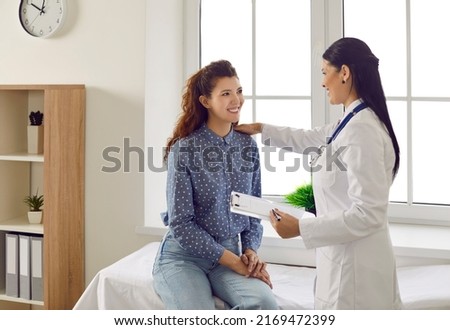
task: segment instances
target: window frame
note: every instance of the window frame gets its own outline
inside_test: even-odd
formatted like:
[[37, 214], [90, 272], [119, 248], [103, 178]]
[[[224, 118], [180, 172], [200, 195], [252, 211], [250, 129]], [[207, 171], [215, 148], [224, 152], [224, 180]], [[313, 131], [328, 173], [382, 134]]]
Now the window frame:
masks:
[[[311, 77], [311, 99], [312, 109], [324, 109], [321, 111], [312, 111], [312, 126], [320, 126], [331, 122], [337, 120], [342, 112], [342, 107], [330, 105], [322, 87], [321, 65], [320, 61], [314, 60], [315, 57], [321, 56], [327, 45], [344, 35], [344, 0], [332, 1], [320, 0], [311, 1], [311, 38], [312, 42], [311, 53], [312, 58]], [[388, 212], [390, 222], [416, 224], [424, 224], [445, 225], [450, 226], [450, 221], [448, 214], [450, 211], [450, 207], [431, 204], [431, 205], [418, 204], [411, 202], [412, 178], [411, 169], [412, 159], [411, 144], [412, 136], [408, 133], [408, 158], [404, 160], [408, 165], [408, 201], [405, 203], [390, 202]], [[408, 126], [412, 125], [410, 117], [411, 109], [412, 97], [408, 96], [401, 99], [407, 101], [408, 121]], [[282, 201], [282, 197], [270, 195], [266, 197], [275, 201]], [[411, 68], [409, 63], [408, 72], [408, 80], [411, 75]], [[391, 97], [386, 100], [398, 100], [398, 97]], [[253, 102], [253, 117], [255, 114], [255, 102]], [[408, 95], [410, 92], [410, 83], [408, 83]], [[409, 28], [407, 38], [410, 39], [410, 30]], [[194, 47], [193, 43], [187, 43], [187, 45]], [[252, 100], [258, 99], [258, 97], [253, 97]], [[186, 54], [191, 50], [186, 49]], [[410, 59], [410, 52], [408, 55]]]
[[[414, 101], [440, 101], [449, 102], [450, 98], [434, 97], [416, 97], [412, 96], [412, 88], [411, 80], [412, 74], [411, 23], [411, 9], [410, 11], [411, 0], [405, 0], [406, 28], [406, 34], [404, 42], [406, 43], [406, 58], [405, 56], [407, 81], [406, 90], [406, 96], [387, 96], [386, 101], [401, 101], [406, 103], [406, 109], [407, 135], [406, 139], [407, 149], [407, 157], [403, 157], [401, 161], [406, 163], [406, 179], [407, 189], [405, 202], [390, 202], [388, 210], [389, 221], [393, 223], [420, 224], [425, 225], [431, 225], [450, 226], [450, 205], [429, 204], [413, 202], [413, 186], [414, 182], [413, 175], [413, 146], [412, 123], [412, 105]], [[342, 18], [345, 14], [345, 0], [339, 0], [342, 6]]]
[[[330, 105], [321, 85], [322, 79], [320, 72], [321, 62], [317, 60], [329, 44], [343, 35], [343, 0], [334, 1], [320, 0], [313, 0], [311, 4], [311, 38], [312, 42], [311, 51], [312, 60], [311, 87], [311, 103], [313, 109], [323, 109], [319, 111], [312, 111], [311, 117], [313, 126], [319, 126], [337, 120], [342, 112], [342, 107]], [[180, 61], [181, 73], [179, 77], [174, 79], [178, 82], [177, 86], [180, 90], [173, 88], [173, 94], [174, 104], [180, 100], [180, 95], [174, 93], [180, 93], [182, 84], [188, 77], [200, 67], [200, 0], [184, 0], [182, 4], [182, 21], [178, 33], [182, 35], [182, 49]], [[390, 203], [388, 211], [389, 221], [393, 223], [450, 226], [450, 207], [437, 205], [424, 205], [409, 203]], [[163, 225], [159, 218], [154, 219], [154, 205], [148, 206], [146, 201], [145, 209], [146, 219], [145, 226], [162, 229]], [[147, 201], [153, 197], [148, 195], [149, 190], [156, 188], [153, 181], [147, 175], [150, 171], [146, 171], [146, 176], [145, 200]], [[146, 118], [149, 114], [149, 110], [153, 105], [154, 100], [147, 86], [146, 91]], [[155, 78], [152, 66], [148, 65], [150, 69], [146, 69], [146, 85], [154, 79], [162, 78], [160, 76]], [[147, 7], [147, 15], [149, 22], [155, 14], [151, 14], [153, 7], [161, 4], [155, 0], [148, 0], [152, 5]], [[164, 119], [163, 126], [173, 125], [178, 109]], [[147, 36], [146, 62], [150, 62], [149, 56], [154, 48], [150, 46], [151, 37]], [[165, 191], [165, 184], [159, 187], [165, 179], [159, 176], [156, 181], [160, 190]], [[149, 128], [146, 125], [146, 150], [149, 145]], [[176, 6], [177, 0], [167, 2], [167, 6]], [[280, 196], [266, 196], [275, 200], [281, 200]], [[158, 212], [163, 209], [158, 203]], [[409, 145], [412, 137], [408, 136]], [[159, 64], [155, 63], [153, 68]], [[412, 159], [408, 159], [409, 164]]]

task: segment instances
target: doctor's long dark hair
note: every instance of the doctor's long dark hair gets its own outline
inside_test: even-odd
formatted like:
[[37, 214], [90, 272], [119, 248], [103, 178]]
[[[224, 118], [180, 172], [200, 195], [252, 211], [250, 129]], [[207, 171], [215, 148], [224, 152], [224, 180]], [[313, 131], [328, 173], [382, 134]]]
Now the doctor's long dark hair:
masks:
[[358, 95], [368, 107], [370, 107], [384, 124], [389, 134], [392, 141], [396, 157], [393, 169], [393, 177], [397, 174], [399, 168], [400, 156], [400, 149], [390, 118], [378, 68], [379, 60], [365, 43], [357, 38], [346, 38], [342, 38], [333, 43], [324, 53], [322, 57], [339, 70], [341, 69], [342, 65], [347, 65], [350, 69], [353, 79], [353, 85]]

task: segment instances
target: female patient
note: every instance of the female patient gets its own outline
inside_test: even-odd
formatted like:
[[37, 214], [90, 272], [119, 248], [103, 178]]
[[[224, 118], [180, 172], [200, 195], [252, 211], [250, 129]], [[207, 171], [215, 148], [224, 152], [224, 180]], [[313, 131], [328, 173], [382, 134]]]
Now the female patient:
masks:
[[262, 227], [258, 219], [231, 213], [229, 205], [230, 194], [233, 190], [257, 196], [261, 195], [259, 158], [256, 144], [250, 136], [233, 131], [233, 123], [238, 122], [244, 100], [240, 83], [234, 67], [227, 61], [212, 62], [189, 78], [182, 100], [182, 113], [168, 142], [165, 157], [168, 167], [167, 190], [167, 202], [168, 210], [163, 220], [170, 228], [163, 240], [155, 262], [153, 273], [155, 290], [159, 294], [167, 309], [215, 309], [213, 295], [222, 299], [233, 309], [279, 309], [272, 293], [270, 277], [265, 268], [265, 263], [258, 258], [257, 253], [262, 237]]

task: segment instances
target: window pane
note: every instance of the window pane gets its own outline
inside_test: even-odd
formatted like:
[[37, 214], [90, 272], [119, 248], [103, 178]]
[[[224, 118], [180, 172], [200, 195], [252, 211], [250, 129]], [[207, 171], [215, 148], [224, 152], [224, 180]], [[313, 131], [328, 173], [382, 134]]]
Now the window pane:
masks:
[[245, 99], [244, 105], [242, 106], [240, 116], [239, 123], [249, 123], [253, 122], [252, 106], [253, 102], [251, 99]]
[[450, 45], [446, 40], [445, 36], [450, 29], [450, 21], [448, 16], [450, 9], [450, 2], [447, 0], [411, 0], [411, 23], [412, 75], [412, 96], [450, 96], [450, 91], [448, 87], [448, 78], [450, 74], [450, 67], [444, 59], [450, 51]]
[[391, 101], [387, 103], [391, 120], [400, 148], [400, 165], [399, 170], [390, 191], [390, 201], [397, 202], [407, 202], [407, 161], [408, 157], [407, 146], [407, 106], [405, 101]]
[[311, 51], [310, 8], [310, 0], [259, 0], [255, 2], [256, 10], [256, 75], [257, 79], [256, 90], [256, 95], [310, 95], [311, 91], [310, 55]]
[[[310, 0], [260, 0], [256, 1], [246, 0], [202, 0], [201, 39], [202, 66], [220, 58], [225, 58], [231, 61], [237, 70], [242, 84], [246, 101], [241, 113], [240, 122], [245, 123], [257, 121], [283, 125], [289, 125], [307, 128], [311, 126], [311, 103], [309, 99], [311, 94], [310, 31]], [[302, 183], [310, 181], [310, 175], [301, 155], [278, 150], [276, 152], [260, 145], [262, 170], [262, 190], [265, 195], [283, 195], [289, 193]], [[258, 100], [258, 96], [278, 96], [279, 100]], [[293, 96], [308, 97], [307, 101], [291, 100]], [[282, 96], [288, 96], [289, 100], [282, 100]], [[251, 71], [256, 67], [256, 72]]]
[[230, 61], [236, 69], [245, 92], [250, 92], [252, 88], [252, 0], [202, 0], [201, 5], [201, 66], [205, 66], [211, 62], [221, 59], [225, 59]]
[[[407, 77], [406, 72], [407, 65], [406, 58], [406, 14], [405, 1], [380, 0], [374, 1], [348, 0], [344, 0], [344, 4], [345, 26], [344, 25], [345, 36], [358, 38], [364, 41], [368, 44], [372, 51], [379, 59], [379, 68], [386, 96], [406, 96], [406, 81]], [[420, 0], [425, 3], [428, 7], [430, 2]]]
[[448, 124], [450, 121], [450, 107], [448, 103], [442, 102], [413, 102], [412, 106], [413, 162], [413, 172], [414, 176], [413, 193], [414, 202], [425, 203], [450, 204], [450, 173], [448, 170], [448, 148], [445, 139], [445, 133], [448, 132]]
[[[296, 153], [290, 152], [276, 148], [260, 145], [261, 161], [262, 183], [263, 194], [278, 195], [284, 195], [293, 191], [297, 187], [306, 182], [310, 182], [310, 175], [308, 166], [308, 158]], [[311, 105], [310, 101], [289, 100], [261, 100], [257, 102], [257, 116], [256, 121], [261, 122], [288, 126], [310, 128], [311, 118]]]

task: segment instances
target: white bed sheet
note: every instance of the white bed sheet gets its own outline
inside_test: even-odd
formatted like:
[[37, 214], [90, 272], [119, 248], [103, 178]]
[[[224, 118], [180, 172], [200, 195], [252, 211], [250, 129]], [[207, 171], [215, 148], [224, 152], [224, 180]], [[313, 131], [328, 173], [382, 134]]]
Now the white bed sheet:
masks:
[[[149, 244], [100, 271], [90, 283], [78, 301], [74, 308], [80, 310], [93, 310], [97, 309], [112, 310], [159, 310], [164, 309], [164, 305], [154, 290], [152, 272], [153, 264], [159, 245], [157, 241]], [[315, 276], [315, 270], [307, 267], [293, 267], [282, 265], [269, 264], [268, 268], [273, 284], [273, 291], [281, 309], [313, 309], [313, 284]], [[221, 309], [226, 308], [222, 300], [216, 298], [216, 308]]]
[[422, 309], [435, 310], [442, 309], [446, 310], [450, 309], [450, 264], [443, 265], [431, 265], [404, 267], [398, 267], [398, 277], [400, 293], [405, 309], [416, 310]]
[[[152, 267], [160, 242], [153, 242], [100, 271], [90, 283], [74, 307], [79, 310], [159, 310], [164, 309], [163, 303], [153, 288]], [[427, 266], [403, 267], [398, 269], [400, 291], [405, 309], [450, 309], [450, 265], [433, 265]], [[313, 309], [313, 291], [315, 275], [315, 268], [269, 264], [268, 268], [274, 286], [273, 290], [281, 310], [296, 310]], [[225, 308], [223, 301], [216, 297], [216, 308], [221, 309]]]

